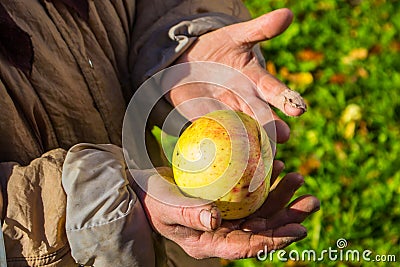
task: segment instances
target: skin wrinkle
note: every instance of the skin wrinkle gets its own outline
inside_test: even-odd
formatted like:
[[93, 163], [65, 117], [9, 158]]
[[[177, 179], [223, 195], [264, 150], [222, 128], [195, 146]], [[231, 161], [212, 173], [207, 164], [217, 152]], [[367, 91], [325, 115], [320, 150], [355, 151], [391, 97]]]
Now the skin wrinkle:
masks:
[[194, 222], [192, 222], [193, 219], [190, 213], [187, 209], [189, 208], [185, 207], [181, 207], [183, 208], [179, 208], [179, 211], [180, 215], [179, 213], [180, 218], [183, 218], [184, 222], [183, 221], [184, 225], [194, 225]]
[[[278, 85], [276, 86], [269, 86], [271, 87], [266, 88], [265, 84], [268, 84], [270, 79], [273, 78], [275, 79], [276, 78], [269, 73], [266, 74], [268, 75], [265, 75], [259, 79], [257, 80], [259, 81], [257, 85], [260, 89], [261, 87], [263, 91], [268, 89], [269, 92], [273, 92], [274, 95], [271, 97], [269, 98], [275, 98], [281, 96], [284, 91], [284, 90], [289, 89], [286, 85], [282, 83], [278, 83]], [[268, 100], [266, 96], [263, 95], [261, 96], [263, 100], [264, 101], [268, 102]]]
[[[238, 257], [235, 253], [239, 255], [240, 255], [239, 251], [235, 249], [233, 254], [232, 252], [231, 250], [230, 253], [232, 253], [232, 254], [229, 254], [229, 252], [223, 251], [224, 252], [226, 253], [226, 258], [229, 258], [227, 259]], [[226, 237], [225, 242], [229, 244], [231, 239], [232, 239], [231, 237], [234, 232], [231, 232], [226, 235]]]
[[249, 247], [247, 251], [246, 255], [244, 255], [244, 259], [245, 258], [251, 257], [253, 253], [252, 248], [255, 249], [253, 248], [258, 248], [258, 245], [260, 245], [256, 243], [259, 243], [255, 241], [256, 237], [253, 233], [249, 236]]
[[[232, 92], [225, 90], [215, 90], [213, 96], [217, 99], [223, 102], [227, 99], [231, 100], [229, 105], [235, 109], [246, 111], [250, 110], [247, 102], [242, 99], [237, 99]], [[252, 62], [255, 64], [259, 64], [257, 59], [252, 51], [251, 53], [247, 52], [248, 58], [244, 58], [240, 52], [238, 57], [234, 58], [238, 61], [234, 63], [235, 67], [236, 65], [243, 66], [238, 70], [243, 70], [246, 68], [247, 64]], [[226, 54], [225, 49], [221, 48], [213, 52], [207, 56], [207, 59], [223, 54]], [[189, 52], [188, 60], [196, 60], [198, 59], [192, 57]], [[230, 50], [230, 47], [227, 47], [226, 50]], [[227, 33], [226, 35], [229, 37], [232, 37]], [[261, 100], [265, 102], [262, 98]], [[222, 92], [223, 93], [217, 93]]]
[[[233, 38], [233, 37], [230, 32], [230, 31], [225, 28], [218, 29], [220, 33], [225, 33], [215, 36], [220, 40], [216, 40], [216, 41], [224, 43], [230, 43], [226, 41], [227, 38], [231, 40], [232, 41], [234, 45], [232, 47], [231, 45], [226, 47], [224, 44], [223, 48], [229, 50], [233, 49], [239, 55], [234, 57], [235, 60], [240, 59], [239, 64], [235, 62], [228, 62], [231, 63], [227, 65], [232, 65], [236, 68], [241, 71], [250, 61], [251, 60], [251, 56], [249, 54], [248, 50], [252, 48], [247, 45], [244, 45], [243, 42], [239, 42]], [[243, 55], [247, 55], [248, 58], [243, 58]], [[221, 53], [221, 55], [225, 55], [227, 53]]]
[[[230, 39], [233, 42], [235, 49], [239, 50], [240, 53], [247, 53], [248, 50], [251, 49], [252, 46], [247, 42], [245, 42], [238, 40], [231, 34], [229, 28], [231, 27], [224, 27], [218, 30], [226, 34], [224, 34], [225, 37]], [[225, 38], [224, 41], [225, 42], [226, 42]], [[240, 37], [242, 37], [241, 35]]]
[[[210, 256], [215, 256], [220, 255], [217, 251], [217, 246], [213, 246], [212, 249], [212, 253], [211, 251]], [[221, 243], [217, 241], [213, 241], [219, 237], [217, 235], [213, 235], [211, 241], [211, 243], [217, 244]]]
[[[197, 259], [200, 259], [205, 257], [209, 257], [215, 254], [210, 253], [212, 254], [206, 253], [199, 249], [196, 245], [191, 245], [194, 244], [195, 244], [199, 242], [205, 242], [201, 240], [204, 239], [204, 235], [200, 235], [195, 238], [192, 235], [192, 238], [190, 239], [185, 239], [190, 243], [185, 243], [185, 245], [183, 248], [186, 253], [191, 256]], [[214, 240], [216, 236], [212, 236], [212, 240]], [[210, 241], [213, 242], [215, 241]]]
[[271, 37], [266, 34], [264, 30], [264, 27], [258, 27], [257, 29], [248, 34], [242, 42], [243, 42], [242, 46], [246, 47], [246, 49], [250, 49], [259, 41], [251, 41], [259, 38], [256, 37], [259, 36], [261, 31], [262, 36], [264, 36], [264, 41], [267, 41], [271, 39]]
[[[284, 84], [277, 79], [272, 75], [265, 70], [261, 70], [257, 69], [258, 65], [256, 63], [252, 64], [252, 63], [246, 66], [243, 70], [244, 74], [249, 73], [248, 78], [254, 77], [253, 78], [256, 82], [257, 87], [261, 88], [261, 92], [259, 91], [256, 92], [257, 96], [259, 96], [260, 100], [267, 103], [272, 103], [272, 99], [279, 99], [279, 101], [273, 101], [276, 103], [273, 105], [282, 110], [287, 111], [285, 107], [288, 103], [290, 107], [303, 110], [303, 112], [306, 111], [306, 106], [298, 93], [290, 89]], [[291, 99], [292, 101], [287, 100]]]
[[[243, 56], [243, 52], [245, 51], [238, 51], [237, 53], [234, 48], [234, 50], [237, 54], [237, 55], [233, 57], [234, 61], [225, 62], [224, 60], [218, 62], [228, 65], [232, 65], [240, 71], [247, 65], [250, 59], [248, 58], [244, 58]], [[207, 54], [206, 59], [210, 61], [214, 61], [217, 62], [217, 61], [213, 59], [217, 58], [220, 59], [220, 58], [224, 59], [223, 55], [229, 54], [233, 48], [229, 46], [224, 45], [213, 51], [209, 51], [213, 53], [211, 53]], [[231, 36], [228, 34], [224, 28], [220, 29], [226, 34], [222, 35], [223, 34], [215, 36], [220, 40], [215, 40], [215, 42], [226, 42], [226, 37], [232, 40]], [[198, 60], [198, 59], [190, 57], [189, 58], [191, 59]], [[247, 50], [246, 53], [247, 55]]]
[[271, 246], [274, 250], [275, 248], [275, 239], [274, 235], [275, 233], [275, 229], [272, 229], [270, 230], [271, 234], [271, 239], [270, 240], [272, 245]]

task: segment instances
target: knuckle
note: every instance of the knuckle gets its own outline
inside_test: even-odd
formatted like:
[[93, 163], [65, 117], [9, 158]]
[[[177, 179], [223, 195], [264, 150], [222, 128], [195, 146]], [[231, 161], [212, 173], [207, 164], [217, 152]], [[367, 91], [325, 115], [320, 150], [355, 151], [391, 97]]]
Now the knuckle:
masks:
[[195, 223], [195, 218], [193, 218], [193, 215], [192, 208], [188, 207], [182, 207], [180, 211], [181, 211], [180, 214], [183, 221], [185, 225], [191, 226], [192, 225]]

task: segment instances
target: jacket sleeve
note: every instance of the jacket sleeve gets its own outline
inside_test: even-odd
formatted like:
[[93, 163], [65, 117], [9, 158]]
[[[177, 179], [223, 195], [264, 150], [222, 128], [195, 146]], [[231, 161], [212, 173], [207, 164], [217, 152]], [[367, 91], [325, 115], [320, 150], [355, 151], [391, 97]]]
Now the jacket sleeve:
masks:
[[4, 236], [8, 266], [76, 266], [69, 253], [69, 246], [64, 226], [66, 197], [61, 185], [61, 173], [66, 151], [62, 149], [54, 149], [33, 160], [29, 164], [22, 166], [15, 162], [0, 162], [0, 178], [2, 190], [1, 194], [4, 206], [2, 208], [2, 228]]
[[136, 20], [134, 28], [133, 37], [134, 42], [130, 56], [130, 62], [133, 75], [133, 83], [136, 87], [153, 74], [172, 64], [196, 39], [200, 35], [227, 25], [250, 19], [248, 11], [240, 0], [215, 0], [211, 1], [207, 0], [155, 0], [149, 1], [142, 0], [137, 2], [136, 13]]
[[155, 266], [155, 259], [152, 232], [139, 200], [129, 185], [125, 170], [126, 170], [122, 149], [114, 145], [98, 145], [82, 143], [74, 146], [69, 150], [64, 163], [62, 181], [67, 196], [66, 213], [66, 232], [71, 249], [71, 253], [74, 259], [82, 265], [107, 266]]

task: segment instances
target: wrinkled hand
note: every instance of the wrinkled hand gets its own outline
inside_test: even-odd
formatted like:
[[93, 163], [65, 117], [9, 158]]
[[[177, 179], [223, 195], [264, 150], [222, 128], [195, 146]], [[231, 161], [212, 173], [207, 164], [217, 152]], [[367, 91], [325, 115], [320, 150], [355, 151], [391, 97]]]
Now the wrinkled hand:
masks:
[[[260, 90], [258, 91], [253, 88], [235, 88], [234, 92], [217, 86], [207, 85], [209, 86], [187, 85], [178, 87], [172, 90], [168, 96], [171, 103], [175, 106], [179, 105], [190, 99], [205, 97], [218, 100], [232, 108], [253, 115], [254, 110], [261, 113], [268, 109], [268, 103], [278, 108], [288, 115], [293, 116], [299, 116], [306, 110], [306, 106], [302, 98], [298, 93], [291, 90], [284, 84], [265, 70], [258, 61], [254, 52], [254, 47], [258, 42], [268, 40], [284, 32], [291, 22], [293, 15], [289, 9], [279, 9], [252, 20], [245, 22], [231, 25], [200, 36], [191, 48], [180, 57], [177, 63], [197, 61], [210, 61], [224, 64], [239, 70], [253, 81]], [[272, 116], [264, 113], [265, 118], [256, 118], [263, 124], [274, 119], [278, 134], [278, 142], [285, 142], [289, 137], [290, 128], [273, 112]], [[186, 113], [194, 113], [191, 117], [198, 117], [219, 107], [208, 104], [202, 105], [200, 101], [197, 105], [189, 104]]]
[[[157, 174], [147, 174], [142, 171], [133, 172], [135, 179], [147, 179], [149, 188], [156, 188], [157, 199], [141, 190], [131, 179], [132, 184], [142, 203], [153, 229], [162, 235], [178, 244], [191, 256], [198, 259], [203, 258], [216, 257], [228, 259], [236, 259], [256, 256], [258, 251], [267, 246], [268, 250], [275, 250], [280, 249], [306, 236], [306, 230], [300, 223], [308, 216], [319, 208], [319, 200], [310, 195], [299, 197], [287, 206], [294, 193], [304, 182], [302, 177], [296, 173], [287, 174], [270, 193], [263, 206], [255, 213], [245, 219], [228, 221], [222, 220], [220, 212], [214, 205], [199, 199], [184, 197], [177, 188], [173, 189], [162, 186], [159, 182], [162, 178]], [[275, 160], [271, 182], [273, 183], [283, 168], [283, 163]], [[172, 180], [172, 171], [168, 168], [160, 168], [159, 172], [163, 177]], [[183, 206], [177, 203], [184, 203]]]

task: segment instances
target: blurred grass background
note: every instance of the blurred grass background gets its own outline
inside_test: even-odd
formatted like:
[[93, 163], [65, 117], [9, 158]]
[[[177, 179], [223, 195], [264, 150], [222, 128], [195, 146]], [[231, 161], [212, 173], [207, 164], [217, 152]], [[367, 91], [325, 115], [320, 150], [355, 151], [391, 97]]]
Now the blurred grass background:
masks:
[[[317, 253], [329, 248], [336, 249], [336, 240], [344, 237], [348, 243], [346, 249], [363, 251], [367, 249], [372, 251], [371, 258], [379, 254], [396, 256], [397, 264], [400, 263], [400, 74], [400, 1], [380, 0], [326, 0], [322, 1], [308, 0], [282, 0], [278, 1], [258, 0], [244, 0], [253, 17], [255, 17], [281, 7], [291, 8], [295, 16], [293, 23], [283, 35], [261, 44], [267, 63], [267, 69], [294, 89], [302, 93], [310, 110], [300, 118], [290, 118], [280, 114], [293, 130], [288, 143], [279, 146], [277, 157], [285, 162], [287, 171], [298, 171], [304, 175], [306, 182], [298, 194], [310, 193], [321, 199], [321, 210], [308, 219], [305, 224], [309, 231], [307, 239], [287, 247], [286, 251], [296, 250], [300, 252], [313, 248]], [[283, 263], [276, 259], [261, 262], [254, 259], [223, 262], [229, 266], [398, 266], [394, 263], [330, 261], [326, 255], [325, 261], [315, 262], [290, 261]]]

